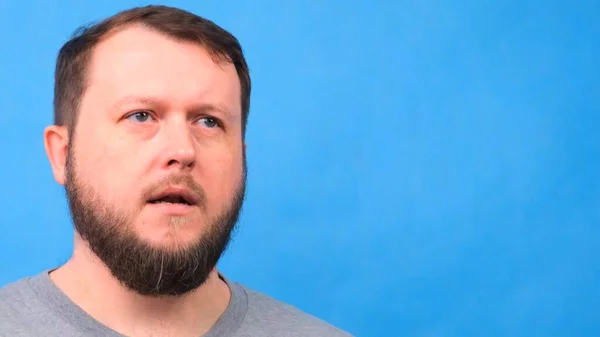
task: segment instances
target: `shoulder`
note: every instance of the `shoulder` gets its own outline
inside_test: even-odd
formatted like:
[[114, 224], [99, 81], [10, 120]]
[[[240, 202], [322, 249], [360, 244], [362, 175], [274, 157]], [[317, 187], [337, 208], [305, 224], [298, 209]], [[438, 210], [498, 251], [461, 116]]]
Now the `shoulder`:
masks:
[[266, 331], [260, 331], [262, 336], [281, 335], [298, 337], [311, 336], [322, 336], [345, 337], [351, 336], [350, 334], [328, 323], [289, 304], [277, 300], [267, 295], [248, 288], [242, 285], [236, 284], [247, 294], [247, 303], [246, 322], [252, 322], [252, 325], [268, 330]]
[[23, 278], [8, 284], [0, 287], [0, 312], [6, 311], [11, 308], [14, 309], [21, 308], [26, 302], [26, 298], [30, 295], [31, 291], [29, 284], [29, 278]]
[[3, 328], [5, 328], [9, 325], [14, 324], [22, 324], [27, 317], [31, 317], [31, 313], [32, 305], [35, 300], [34, 293], [29, 283], [29, 278], [24, 278], [8, 284], [0, 288], [0, 320], [3, 324]]

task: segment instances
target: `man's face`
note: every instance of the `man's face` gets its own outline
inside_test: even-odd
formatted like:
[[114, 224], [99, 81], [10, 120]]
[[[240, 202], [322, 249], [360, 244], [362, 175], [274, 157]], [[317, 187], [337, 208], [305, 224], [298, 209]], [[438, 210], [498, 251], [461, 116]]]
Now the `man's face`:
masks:
[[97, 46], [93, 53], [87, 79], [88, 85], [82, 98], [75, 132], [70, 140], [65, 184], [76, 230], [117, 278], [132, 290], [148, 295], [181, 294], [200, 286], [213, 268], [226, 246], [242, 205], [246, 175], [241, 113], [240, 84], [234, 65], [227, 63], [216, 63], [206, 50], [199, 45], [177, 41], [142, 27], [131, 27], [112, 35]]

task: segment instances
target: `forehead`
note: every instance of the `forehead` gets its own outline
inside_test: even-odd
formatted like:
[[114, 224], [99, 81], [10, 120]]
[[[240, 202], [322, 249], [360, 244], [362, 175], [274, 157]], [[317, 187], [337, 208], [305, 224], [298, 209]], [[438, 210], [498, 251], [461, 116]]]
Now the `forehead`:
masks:
[[185, 41], [179, 41], [165, 35], [143, 27], [133, 26], [113, 33], [97, 45], [92, 54], [90, 65], [88, 70], [87, 87], [85, 95], [96, 104], [111, 104], [123, 97], [148, 96], [155, 97], [178, 106], [206, 103], [225, 106], [234, 114], [241, 114], [240, 83], [234, 66], [229, 62], [216, 62], [207, 50], [199, 44]]

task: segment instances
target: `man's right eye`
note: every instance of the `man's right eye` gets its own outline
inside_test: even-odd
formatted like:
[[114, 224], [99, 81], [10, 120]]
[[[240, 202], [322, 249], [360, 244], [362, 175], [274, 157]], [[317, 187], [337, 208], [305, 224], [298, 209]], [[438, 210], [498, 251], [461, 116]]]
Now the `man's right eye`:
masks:
[[139, 111], [134, 113], [133, 113], [128, 116], [127, 119], [133, 122], [140, 123], [144, 123], [152, 120], [152, 117], [150, 113], [146, 111]]

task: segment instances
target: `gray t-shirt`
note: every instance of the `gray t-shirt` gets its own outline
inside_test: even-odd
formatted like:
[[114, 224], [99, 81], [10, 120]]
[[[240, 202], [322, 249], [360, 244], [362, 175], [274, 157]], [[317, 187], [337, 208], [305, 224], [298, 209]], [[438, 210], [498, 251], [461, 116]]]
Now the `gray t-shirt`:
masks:
[[[33, 277], [24, 278], [0, 289], [0, 336], [20, 337], [39, 336], [59, 336], [63, 337], [76, 336], [123, 336], [101, 324], [70, 300], [51, 280], [47, 271]], [[251, 290], [239, 284], [225, 280], [231, 289], [231, 300], [225, 312], [213, 327], [204, 337], [226, 336], [231, 337], [272, 336], [287, 336], [291, 337], [310, 336], [335, 336], [346, 337], [350, 335], [315, 317], [305, 313], [294, 307], [277, 301], [267, 296]]]

